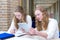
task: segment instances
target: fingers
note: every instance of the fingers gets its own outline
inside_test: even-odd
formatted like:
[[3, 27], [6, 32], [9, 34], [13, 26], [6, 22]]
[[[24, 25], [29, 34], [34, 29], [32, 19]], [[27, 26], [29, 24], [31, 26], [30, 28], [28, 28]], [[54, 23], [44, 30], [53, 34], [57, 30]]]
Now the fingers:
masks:
[[29, 31], [30, 34], [35, 34], [35, 31], [32, 27]]
[[21, 29], [24, 34], [25, 32], [25, 31], [22, 27]]
[[15, 30], [13, 29], [10, 31], [13, 35], [15, 32]]

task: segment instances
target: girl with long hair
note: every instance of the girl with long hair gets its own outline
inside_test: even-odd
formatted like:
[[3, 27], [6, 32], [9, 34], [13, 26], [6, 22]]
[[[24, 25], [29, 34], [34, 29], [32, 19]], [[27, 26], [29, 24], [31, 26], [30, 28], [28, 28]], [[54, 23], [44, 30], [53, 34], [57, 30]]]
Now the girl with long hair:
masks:
[[[14, 17], [12, 21], [11, 25], [8, 31], [10, 33], [14, 34], [18, 31], [19, 27], [18, 28], [18, 23], [27, 23], [28, 25], [28, 27], [32, 27], [32, 23], [31, 16], [26, 14], [24, 11], [25, 10], [21, 7], [23, 6], [18, 6], [15, 8]], [[22, 27], [20, 31], [24, 32], [24, 29]]]
[[32, 34], [35, 34], [39, 36], [44, 38], [49, 39], [59, 38], [59, 33], [58, 24], [56, 20], [52, 18], [49, 18], [47, 11], [44, 7], [38, 6], [37, 5], [35, 12], [34, 11], [35, 17], [36, 21], [35, 19], [36, 23], [36, 27], [35, 30], [29, 32]]

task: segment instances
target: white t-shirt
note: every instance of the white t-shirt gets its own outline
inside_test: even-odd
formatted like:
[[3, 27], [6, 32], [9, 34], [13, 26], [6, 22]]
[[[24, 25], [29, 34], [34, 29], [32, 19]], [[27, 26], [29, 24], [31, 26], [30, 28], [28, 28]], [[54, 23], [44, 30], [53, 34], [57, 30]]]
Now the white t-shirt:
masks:
[[[55, 19], [51, 18], [49, 18], [49, 21], [47, 30], [44, 31], [43, 29], [41, 32], [44, 32], [48, 34], [47, 40], [48, 39], [50, 39], [59, 38], [59, 34], [58, 23]], [[36, 30], [37, 32], [37, 29]]]
[[48, 39], [59, 38], [59, 32], [58, 23], [55, 19], [49, 18], [49, 22], [48, 27], [46, 31], [48, 35], [47, 39], [48, 37]]
[[[27, 23], [29, 27], [32, 27], [32, 20], [30, 15], [27, 15], [26, 18]], [[8, 31], [9, 34], [11, 30], [12, 32], [12, 29], [16, 30], [14, 31], [17, 32], [17, 30], [14, 24], [14, 19], [13, 19], [10, 27]]]

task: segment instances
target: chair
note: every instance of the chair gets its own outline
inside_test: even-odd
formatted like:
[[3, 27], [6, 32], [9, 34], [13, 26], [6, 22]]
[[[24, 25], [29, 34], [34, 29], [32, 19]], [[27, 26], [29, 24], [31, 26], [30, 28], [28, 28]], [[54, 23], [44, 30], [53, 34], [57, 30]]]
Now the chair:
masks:
[[60, 31], [59, 33], [59, 39], [60, 37]]
[[35, 28], [35, 17], [33, 17], [32, 20], [32, 27]]

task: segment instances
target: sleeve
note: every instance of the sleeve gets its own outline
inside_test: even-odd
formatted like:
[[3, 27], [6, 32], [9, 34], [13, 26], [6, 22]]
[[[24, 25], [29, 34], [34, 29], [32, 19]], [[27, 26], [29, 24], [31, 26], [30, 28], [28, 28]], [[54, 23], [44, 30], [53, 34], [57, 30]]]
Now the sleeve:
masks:
[[29, 16], [28, 14], [26, 19], [28, 24], [28, 27], [32, 27], [32, 20], [30, 14]]
[[14, 19], [13, 19], [9, 28], [7, 32], [10, 33], [11, 30], [12, 32], [12, 28], [14, 30], [17, 30], [14, 24]]
[[53, 21], [50, 21], [48, 25], [47, 32], [48, 36], [47, 39], [49, 39], [53, 38], [56, 30], [57, 30], [58, 24], [56, 20], [51, 20]]

